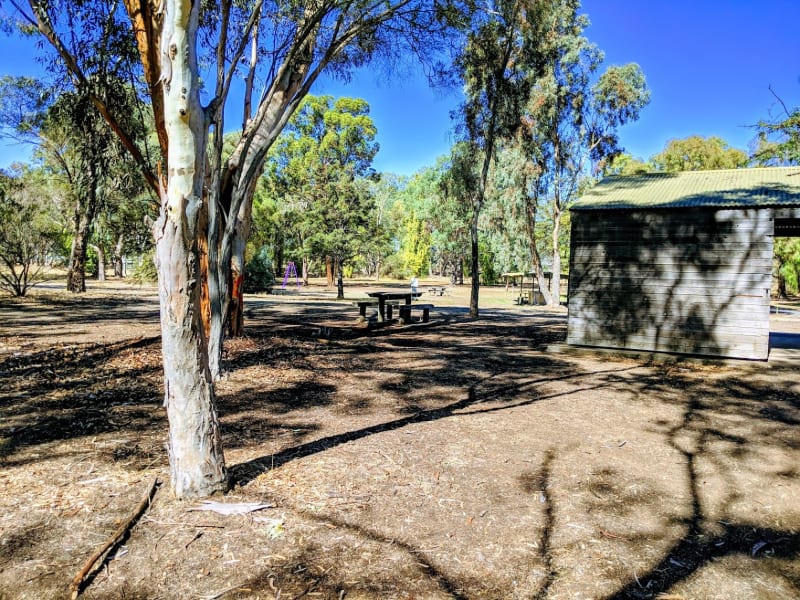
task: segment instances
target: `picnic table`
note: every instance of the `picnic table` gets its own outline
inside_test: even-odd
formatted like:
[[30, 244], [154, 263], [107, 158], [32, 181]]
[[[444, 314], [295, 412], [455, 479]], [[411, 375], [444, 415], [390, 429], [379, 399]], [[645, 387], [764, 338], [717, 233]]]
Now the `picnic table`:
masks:
[[367, 292], [369, 298], [354, 301], [353, 304], [359, 306], [359, 320], [363, 322], [366, 318], [366, 309], [376, 305], [378, 309], [378, 322], [392, 321], [393, 308], [397, 307], [400, 324], [410, 323], [411, 319], [411, 311], [416, 310], [422, 311], [422, 322], [428, 322], [430, 310], [435, 307], [431, 304], [412, 304], [413, 300], [419, 298], [423, 293], [417, 292], [380, 291], [378, 292]]
[[383, 322], [387, 319], [386, 308], [388, 303], [394, 302], [400, 305], [402, 315], [402, 305], [411, 305], [413, 299], [417, 298], [421, 295], [419, 292], [415, 293], [410, 291], [406, 292], [388, 291], [379, 291], [375, 292], [368, 292], [367, 295], [378, 300], [378, 321]]
[[428, 287], [427, 290], [430, 295], [434, 295], [443, 296], [449, 288], [443, 286], [439, 287], [440, 286], [431, 286], [433, 287]]

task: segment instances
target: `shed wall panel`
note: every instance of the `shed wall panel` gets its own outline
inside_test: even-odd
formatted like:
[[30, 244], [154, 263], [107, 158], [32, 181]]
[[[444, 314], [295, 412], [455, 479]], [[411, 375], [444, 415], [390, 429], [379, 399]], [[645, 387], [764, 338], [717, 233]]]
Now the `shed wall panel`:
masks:
[[577, 211], [573, 213], [570, 264], [568, 340], [570, 344], [654, 351], [663, 351], [765, 360], [768, 355], [769, 325], [769, 290], [771, 286], [774, 218], [772, 209], [720, 210], [698, 208], [678, 210], [625, 211], [619, 210]]

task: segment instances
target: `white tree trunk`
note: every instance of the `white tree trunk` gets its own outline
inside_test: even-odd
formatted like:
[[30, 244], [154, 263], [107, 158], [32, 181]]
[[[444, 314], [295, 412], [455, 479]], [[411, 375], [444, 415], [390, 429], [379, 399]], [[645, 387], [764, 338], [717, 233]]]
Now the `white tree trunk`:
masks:
[[98, 268], [97, 277], [97, 281], [105, 281], [105, 254], [103, 248], [100, 246], [92, 244], [89, 244], [89, 247], [93, 249], [97, 256], [97, 270]]
[[207, 132], [202, 108], [199, 101], [198, 72], [195, 53], [198, 3], [193, 4], [188, 0], [166, 0], [163, 30], [162, 69], [165, 94], [164, 110], [168, 140], [168, 185], [162, 196], [161, 214], [154, 227], [159, 283], [164, 373], [165, 401], [169, 423], [169, 455], [173, 493], [179, 498], [204, 497], [227, 488], [227, 479], [209, 369], [206, 342], [200, 318], [197, 249], [198, 221], [204, 175]]

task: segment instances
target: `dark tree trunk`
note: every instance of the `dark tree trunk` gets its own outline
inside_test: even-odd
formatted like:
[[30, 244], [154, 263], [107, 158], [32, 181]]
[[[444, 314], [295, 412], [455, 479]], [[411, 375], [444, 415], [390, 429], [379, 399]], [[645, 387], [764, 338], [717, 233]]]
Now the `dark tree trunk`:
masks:
[[86, 257], [90, 233], [96, 210], [97, 202], [96, 190], [97, 182], [97, 175], [94, 164], [90, 162], [89, 167], [88, 181], [85, 188], [85, 195], [80, 195], [76, 204], [73, 223], [73, 240], [72, 253], [69, 263], [70, 267], [67, 276], [67, 290], [74, 293], [81, 293], [86, 291], [85, 276]]
[[285, 268], [284, 261], [284, 241], [283, 236], [277, 232], [273, 239], [273, 245], [274, 249], [273, 256], [273, 270], [276, 278], [282, 276]]
[[479, 296], [480, 284], [479, 261], [478, 226], [478, 210], [474, 209], [470, 227], [471, 249], [471, 263], [470, 267], [471, 279], [471, 288], [469, 314], [473, 319], [479, 317]]
[[778, 281], [778, 285], [777, 294], [780, 299], [785, 299], [788, 297], [786, 285], [786, 279], [782, 272], [778, 270], [778, 276], [777, 274]]
[[228, 328], [229, 336], [234, 337], [238, 337], [244, 335], [244, 322], [243, 315], [244, 301], [243, 294], [245, 273], [239, 271], [234, 267], [232, 270], [232, 277], [231, 296], [228, 319]]
[[344, 299], [343, 284], [343, 265], [341, 260], [336, 260], [337, 268], [337, 299]]
[[67, 275], [67, 280], [66, 289], [71, 292], [76, 293], [81, 293], [86, 291], [85, 278], [85, 273], [87, 253], [87, 243], [88, 231], [77, 231], [73, 240], [72, 253], [70, 261], [70, 266]]

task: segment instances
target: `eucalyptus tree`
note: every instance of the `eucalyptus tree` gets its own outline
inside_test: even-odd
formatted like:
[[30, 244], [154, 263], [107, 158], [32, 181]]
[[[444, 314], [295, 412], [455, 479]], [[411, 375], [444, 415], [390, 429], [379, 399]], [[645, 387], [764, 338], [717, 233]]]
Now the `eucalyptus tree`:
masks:
[[370, 182], [370, 193], [375, 202], [374, 221], [374, 228], [377, 234], [364, 249], [364, 265], [366, 274], [378, 280], [386, 267], [387, 261], [395, 254], [402, 229], [402, 210], [395, 210], [400, 195], [407, 184], [409, 178], [394, 173], [387, 172], [381, 173], [378, 179]]
[[67, 289], [72, 292], [84, 292], [87, 251], [91, 244], [91, 238], [98, 214], [102, 211], [113, 210], [112, 205], [124, 200], [131, 190], [139, 191], [141, 187], [141, 176], [125, 174], [125, 163], [124, 150], [116, 137], [109, 129], [87, 95], [79, 92], [63, 92], [49, 108], [43, 120], [40, 136], [48, 141], [41, 146], [46, 161], [60, 172], [66, 180], [73, 199], [72, 228], [72, 244], [67, 276]]
[[408, 179], [397, 195], [398, 205], [395, 214], [395, 220], [398, 226], [397, 235], [399, 246], [399, 260], [404, 276], [421, 276], [427, 274], [434, 259], [432, 243], [433, 229], [433, 213], [442, 200], [440, 188], [441, 170], [441, 160], [436, 165], [421, 169]]
[[466, 98], [460, 109], [460, 129], [466, 149], [455, 156], [451, 173], [471, 184], [459, 186], [470, 211], [470, 267], [471, 279], [470, 316], [478, 317], [479, 286], [479, 218], [485, 202], [490, 170], [500, 140], [511, 135], [518, 126], [523, 103], [527, 99], [532, 76], [537, 67], [529, 62], [529, 49], [532, 39], [547, 21], [548, 4], [539, 0], [492, 0], [480, 5], [476, 12], [466, 43], [457, 61], [457, 65], [464, 84]]
[[800, 161], [800, 108], [789, 109], [782, 104], [785, 114], [782, 118], [762, 120], [757, 125], [757, 136], [756, 145], [752, 158], [755, 163], [761, 166], [797, 165]]
[[611, 175], [620, 175], [624, 176], [631, 175], [640, 175], [655, 171], [655, 165], [646, 162], [639, 158], [635, 157], [628, 153], [623, 152], [609, 160], [603, 165], [602, 172], [604, 176]]
[[[160, 177], [152, 170], [119, 116], [97, 95], [92, 100], [144, 172], [147, 181], [162, 201], [154, 229], [159, 278], [166, 400], [170, 429], [169, 449], [173, 491], [179, 497], [205, 496], [228, 486], [217, 421], [212, 380], [219, 376], [223, 337], [232, 281], [240, 277], [256, 185], [269, 149], [314, 82], [326, 71], [342, 74], [379, 56], [398, 60], [407, 50], [418, 55], [444, 36], [446, 22], [462, 18], [454, 0], [330, 0], [300, 3], [277, 0], [255, 0], [251, 2], [189, 3], [178, 0], [123, 0], [131, 26], [124, 44], [133, 40], [138, 48], [140, 72], [148, 91], [165, 166]], [[93, 60], [114, 64], [113, 53], [98, 52], [91, 42], [106, 30], [120, 31], [115, 3], [62, 0], [29, 0], [25, 11], [20, 0], [9, 0], [23, 18], [50, 43], [78, 86], [87, 81]], [[264, 84], [259, 101], [246, 97], [244, 106], [252, 106], [252, 113], [243, 115], [244, 128], [233, 154], [224, 158], [222, 150], [226, 104], [248, 48], [253, 59], [249, 67]], [[210, 336], [205, 337], [200, 313], [199, 242], [206, 236], [208, 240], [208, 283], [210, 302]], [[201, 103], [200, 33], [213, 50], [204, 64], [211, 65], [204, 81], [211, 99]], [[200, 225], [203, 210], [207, 210], [207, 229]], [[209, 147], [209, 130], [216, 132]], [[87, 61], [86, 48], [95, 52]]]
[[469, 256], [471, 244], [471, 210], [470, 193], [476, 186], [477, 175], [473, 158], [469, 155], [472, 146], [467, 143], [458, 143], [451, 148], [451, 154], [438, 165], [440, 169], [439, 184], [440, 200], [433, 208], [430, 214], [432, 229], [432, 244], [435, 255], [434, 259], [440, 266], [443, 272], [449, 275], [453, 284], [463, 284], [464, 265], [465, 257]]
[[[532, 75], [531, 87], [516, 135], [505, 140], [509, 146], [519, 145], [524, 160], [517, 166], [518, 185], [524, 192], [519, 198], [525, 207], [519, 212], [529, 221], [526, 225], [534, 269], [547, 304], [558, 305], [563, 239], [563, 226], [567, 208], [592, 175], [601, 171], [606, 162], [620, 152], [617, 128], [637, 118], [651, 96], [639, 65], [612, 66], [597, 75], [603, 59], [602, 52], [582, 35], [589, 18], [579, 13], [579, 0], [549, 1], [551, 11], [544, 30], [532, 40], [530, 62], [538, 67]], [[542, 220], [542, 212], [549, 225], [552, 275], [548, 290], [537, 243], [541, 229], [536, 225]]]
[[[102, 209], [108, 210], [113, 195], [117, 200], [132, 188], [140, 188], [141, 177], [127, 169], [123, 148], [92, 102], [91, 96], [85, 88], [60, 90], [28, 77], [4, 77], [0, 82], [0, 113], [6, 134], [35, 146], [34, 158], [62, 179], [71, 204], [69, 218], [71, 233], [71, 249], [68, 266], [66, 288], [72, 292], [84, 292], [87, 254], [96, 217]], [[107, 102], [117, 105], [128, 121], [136, 118], [138, 105], [129, 87], [123, 86], [102, 89]], [[137, 120], [129, 127], [141, 137], [144, 133]]]

